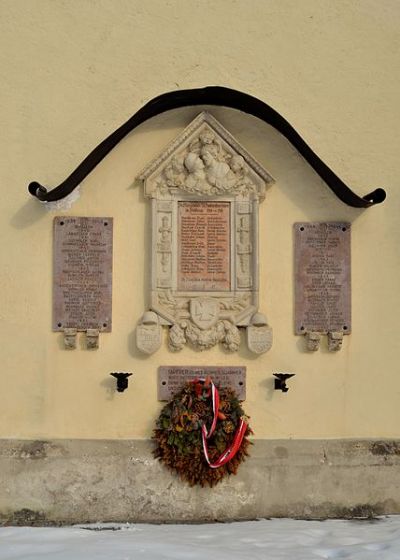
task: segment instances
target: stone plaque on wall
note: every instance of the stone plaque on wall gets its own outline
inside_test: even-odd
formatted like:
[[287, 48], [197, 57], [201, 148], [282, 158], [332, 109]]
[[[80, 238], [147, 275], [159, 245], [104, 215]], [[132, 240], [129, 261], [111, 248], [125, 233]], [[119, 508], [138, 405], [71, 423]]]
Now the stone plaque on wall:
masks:
[[[241, 341], [240, 327], [246, 328], [248, 348], [257, 354], [268, 351], [272, 343], [272, 331], [265, 316], [259, 310], [258, 216], [260, 203], [265, 199], [266, 187], [274, 182], [271, 176], [211, 114], [203, 112], [156, 158], [149, 163], [139, 177], [143, 181], [145, 197], [151, 199], [152, 213], [151, 271], [150, 310], [159, 317], [159, 329], [163, 324], [169, 328], [168, 344], [171, 351], [179, 351], [187, 344], [199, 350], [204, 350], [220, 344], [228, 351], [237, 351]], [[143, 317], [139, 320], [136, 338], [138, 348], [147, 353], [157, 350], [158, 345], [143, 346]]]
[[351, 275], [350, 252], [350, 224], [345, 222], [318, 222], [316, 223], [295, 223], [294, 228], [295, 250], [295, 330], [296, 334], [317, 333], [336, 333], [351, 334]]
[[158, 400], [170, 400], [176, 392], [183, 388], [186, 382], [198, 378], [203, 378], [209, 375], [217, 387], [222, 386], [232, 388], [238, 396], [239, 400], [245, 400], [246, 396], [246, 367], [222, 366], [160, 366], [158, 372]]
[[69, 329], [76, 329], [82, 331], [93, 329], [105, 332], [111, 332], [112, 308], [112, 253], [113, 219], [108, 217], [67, 217], [54, 218], [54, 260], [53, 283], [53, 331], [62, 331]]

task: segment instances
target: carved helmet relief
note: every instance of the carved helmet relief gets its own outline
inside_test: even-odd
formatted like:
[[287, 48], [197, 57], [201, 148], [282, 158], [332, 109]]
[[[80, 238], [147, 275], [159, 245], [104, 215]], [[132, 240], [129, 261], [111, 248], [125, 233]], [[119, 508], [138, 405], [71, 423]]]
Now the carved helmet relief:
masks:
[[[249, 326], [252, 318], [258, 310], [258, 234], [257, 223], [258, 203], [264, 199], [266, 186], [273, 183], [272, 177], [231, 135], [218, 121], [207, 112], [203, 112], [172, 142], [168, 145], [161, 155], [148, 164], [139, 177], [144, 183], [145, 196], [153, 199], [151, 309], [160, 318], [160, 325], [169, 325], [169, 348], [175, 352], [188, 344], [202, 351], [219, 343], [231, 351], [236, 351], [240, 343], [240, 327]], [[256, 353], [269, 349], [270, 344], [255, 344], [256, 335], [262, 339], [260, 327], [255, 327], [251, 345]], [[151, 345], [145, 344], [147, 353]]]

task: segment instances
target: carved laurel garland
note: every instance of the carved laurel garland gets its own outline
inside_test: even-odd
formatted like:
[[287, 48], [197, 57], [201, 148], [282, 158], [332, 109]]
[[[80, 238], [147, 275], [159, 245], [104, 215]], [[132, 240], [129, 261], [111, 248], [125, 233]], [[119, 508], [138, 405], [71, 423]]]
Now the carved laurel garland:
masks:
[[179, 323], [175, 323], [169, 330], [169, 348], [173, 351], [178, 351], [182, 349], [187, 342], [199, 350], [205, 350], [210, 348], [221, 342], [226, 350], [233, 352], [238, 350], [240, 343], [240, 333], [238, 328], [231, 322], [227, 320], [220, 320], [213, 326], [207, 329], [202, 329], [198, 327], [189, 319], [185, 319]]

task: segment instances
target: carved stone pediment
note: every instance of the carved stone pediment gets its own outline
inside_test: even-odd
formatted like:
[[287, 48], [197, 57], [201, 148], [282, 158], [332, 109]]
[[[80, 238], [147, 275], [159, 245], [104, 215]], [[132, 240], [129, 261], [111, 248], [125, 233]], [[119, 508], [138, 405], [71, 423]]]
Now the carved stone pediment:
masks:
[[145, 182], [145, 196], [150, 197], [161, 197], [179, 191], [204, 197], [211, 197], [229, 194], [236, 196], [240, 195], [247, 196], [254, 194], [261, 202], [264, 198], [266, 186], [275, 182], [271, 176], [233, 137], [209, 112], [203, 112], [171, 143], [159, 157], [150, 162], [138, 177]]
[[[272, 176], [208, 113], [203, 112], [172, 142], [168, 145], [161, 155], [148, 164], [139, 177], [144, 183], [145, 196], [152, 199], [152, 259], [151, 310], [157, 314], [161, 324], [170, 326], [169, 344], [170, 350], [179, 351], [187, 342], [201, 351], [220, 343], [231, 352], [237, 350], [240, 343], [240, 332], [238, 328], [247, 326], [258, 309], [258, 205], [264, 199], [266, 186], [273, 182]], [[267, 328], [249, 330], [248, 340], [254, 352], [259, 353], [269, 350], [272, 342], [272, 334], [267, 336]], [[140, 334], [138, 348], [144, 345], [139, 343], [145, 334]], [[144, 329], [139, 322], [139, 331]], [[149, 352], [147, 343], [144, 351]]]

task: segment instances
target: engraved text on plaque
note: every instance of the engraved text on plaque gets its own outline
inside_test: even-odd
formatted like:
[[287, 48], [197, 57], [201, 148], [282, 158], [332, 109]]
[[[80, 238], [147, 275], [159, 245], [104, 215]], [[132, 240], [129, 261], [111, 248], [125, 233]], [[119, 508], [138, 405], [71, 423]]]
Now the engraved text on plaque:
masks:
[[179, 201], [178, 206], [178, 291], [230, 291], [230, 203], [221, 201], [212, 202], [204, 201]]
[[185, 383], [198, 377], [203, 378], [207, 376], [211, 377], [216, 386], [222, 386], [232, 388], [238, 396], [239, 400], [245, 400], [246, 396], [246, 367], [220, 366], [160, 366], [158, 372], [158, 400], [168, 400], [183, 387]]
[[304, 334], [308, 332], [341, 332], [348, 335], [351, 330], [351, 298], [350, 235], [350, 224], [342, 222], [320, 222], [316, 223], [298, 223], [294, 224], [295, 250], [295, 334]]
[[53, 330], [62, 331], [67, 328], [74, 328], [78, 330], [97, 329], [104, 332], [111, 331], [112, 285], [112, 240], [113, 218], [69, 217], [55, 217], [54, 222], [54, 263], [53, 286]]

